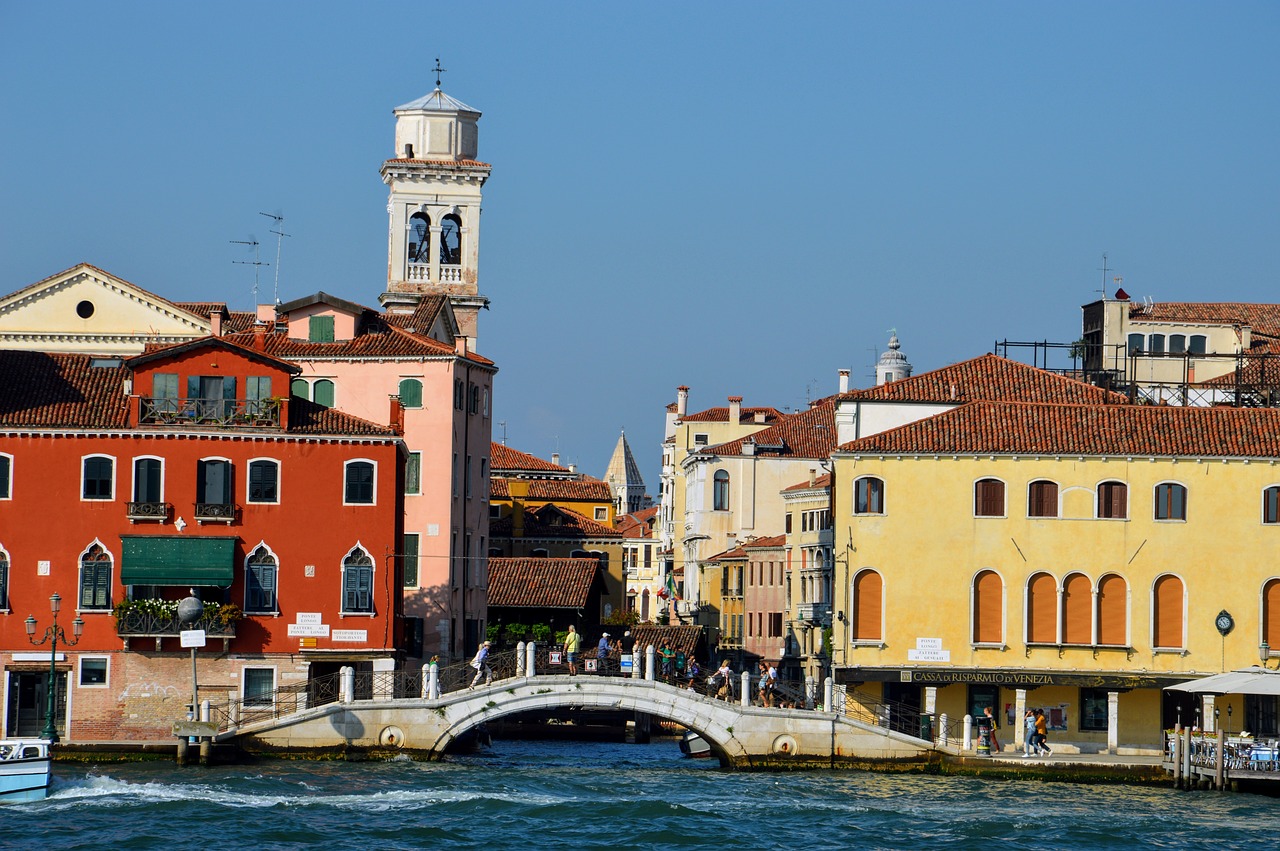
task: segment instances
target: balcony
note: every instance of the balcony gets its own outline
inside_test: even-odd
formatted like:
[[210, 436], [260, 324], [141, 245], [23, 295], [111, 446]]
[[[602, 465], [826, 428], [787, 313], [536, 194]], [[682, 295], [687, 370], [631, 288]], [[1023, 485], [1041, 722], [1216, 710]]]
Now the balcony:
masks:
[[154, 520], [163, 522], [168, 520], [173, 506], [165, 502], [128, 502], [126, 510], [127, 516], [130, 521], [141, 521]]
[[[408, 282], [427, 282], [431, 280], [431, 265], [423, 263], [411, 263], [407, 264], [405, 277]], [[463, 267], [458, 264], [440, 264], [439, 269], [439, 283], [463, 283]]]
[[230, 524], [235, 521], [238, 508], [235, 504], [225, 503], [195, 503], [194, 508], [194, 516], [198, 523], [213, 522], [220, 522]]
[[174, 426], [196, 425], [223, 428], [279, 428], [281, 424], [282, 399], [234, 400], [142, 398], [140, 402], [139, 425]]
[[799, 603], [797, 607], [797, 615], [799, 620], [810, 623], [814, 623], [824, 627], [831, 625], [831, 603]]
[[140, 601], [128, 601], [116, 606], [117, 635], [125, 641], [125, 649], [129, 649], [129, 640], [137, 638], [154, 638], [156, 651], [160, 651], [163, 638], [177, 638], [184, 629], [204, 630], [207, 638], [221, 638], [223, 642], [223, 652], [228, 652], [230, 640], [236, 636], [236, 622], [241, 615], [236, 607], [223, 607], [216, 604], [207, 604], [205, 614], [192, 625], [181, 625], [174, 610], [176, 604], [163, 601], [144, 600]]

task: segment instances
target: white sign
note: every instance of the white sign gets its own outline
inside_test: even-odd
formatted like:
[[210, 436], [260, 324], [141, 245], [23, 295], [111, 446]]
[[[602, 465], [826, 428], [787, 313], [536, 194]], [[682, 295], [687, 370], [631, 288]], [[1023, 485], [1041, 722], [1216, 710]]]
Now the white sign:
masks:
[[920, 638], [918, 637], [916, 641], [916, 649], [921, 650], [930, 650], [939, 651], [943, 650], [943, 641], [939, 638]]
[[313, 625], [305, 624], [289, 624], [287, 632], [289, 637], [329, 637], [329, 626], [324, 624]]
[[295, 623], [299, 625], [318, 626], [323, 625], [323, 618], [322, 613], [318, 613], [298, 612]]
[[332, 640], [338, 642], [367, 642], [367, 630], [334, 630], [332, 633]]
[[[48, 663], [50, 659], [50, 653], [46, 652], [42, 653], [36, 652], [14, 652], [11, 657], [13, 662], [39, 662]], [[55, 658], [57, 662], [66, 662], [66, 654], [62, 652], [57, 652]]]
[[180, 631], [180, 646], [184, 648], [200, 648], [206, 646], [206, 632], [202, 629], [184, 630]]
[[942, 650], [912, 649], [908, 649], [908, 660], [916, 662], [951, 662], [950, 651]]
[[51, 561], [47, 560], [39, 560], [37, 564], [38, 576], [48, 576], [51, 572]]

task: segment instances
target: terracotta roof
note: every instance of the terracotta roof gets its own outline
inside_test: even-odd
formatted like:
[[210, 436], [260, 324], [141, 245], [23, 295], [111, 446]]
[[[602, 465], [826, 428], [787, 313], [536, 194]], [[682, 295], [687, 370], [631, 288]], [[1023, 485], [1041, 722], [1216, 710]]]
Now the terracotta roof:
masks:
[[[680, 418], [680, 423], [701, 422], [729, 422], [729, 410], [728, 406], [707, 409], [703, 411], [686, 415]], [[771, 423], [783, 415], [781, 411], [771, 407], [740, 407], [739, 424], [751, 424], [755, 422], [755, 416], [757, 412], [764, 414], [765, 424]]]
[[298, 397], [290, 397], [288, 413], [289, 424], [288, 433], [326, 435], [377, 436], [398, 434], [393, 428], [377, 424]]
[[1138, 321], [1156, 321], [1234, 325], [1250, 325], [1252, 332], [1272, 337], [1280, 337], [1280, 304], [1267, 304], [1228, 302], [1189, 303], [1177, 302], [1157, 302], [1150, 305], [1138, 302], [1130, 304], [1129, 311], [1130, 319]]
[[492, 558], [488, 559], [488, 606], [496, 607], [585, 608], [589, 601], [589, 595], [600, 569], [598, 560], [593, 558]]
[[621, 515], [615, 519], [615, 527], [625, 538], [647, 538], [652, 536], [657, 517], [658, 505], [637, 512]]
[[826, 488], [831, 486], [832, 476], [829, 472], [816, 477], [812, 485], [807, 481], [784, 488], [782, 492], [788, 492]]
[[608, 484], [594, 479], [570, 480], [538, 479], [527, 481], [528, 489], [526, 499], [542, 501], [571, 500], [611, 503], [613, 499], [613, 494]]
[[826, 459], [836, 445], [835, 409], [834, 397], [822, 401], [814, 407], [798, 413], [785, 415], [774, 425], [750, 436], [717, 446], [700, 449], [696, 454], [703, 454], [719, 456], [744, 456], [744, 447], [749, 443], [755, 443], [754, 455], [758, 457], [786, 457]]
[[[562, 506], [547, 504], [533, 508], [525, 508], [523, 520], [523, 538], [593, 538], [621, 538], [620, 533], [608, 526]], [[490, 536], [509, 538], [513, 535], [513, 520], [512, 515], [490, 522]]]
[[1280, 458], [1280, 409], [1208, 408], [1135, 405], [1068, 405], [998, 402], [975, 402], [901, 427], [845, 444], [841, 451], [868, 454], [983, 454], [1198, 457]]
[[220, 313], [225, 317], [228, 313], [227, 304], [220, 302], [174, 302], [175, 305], [191, 313], [207, 318], [211, 318], [214, 313]]
[[752, 549], [775, 548], [785, 546], [786, 540], [786, 534], [772, 536], [760, 537], [747, 542], [743, 545], [743, 549], [748, 550]]
[[[123, 428], [127, 422], [123, 383], [129, 372], [120, 359], [97, 358], [78, 354], [54, 354], [20, 351], [0, 351], [0, 425], [36, 428], [45, 427], [78, 427]], [[112, 366], [92, 366], [94, 361]]]
[[224, 335], [251, 330], [257, 322], [257, 312], [241, 311], [228, 311], [223, 321], [222, 330]]
[[746, 559], [747, 555], [742, 545], [737, 545], [733, 548], [711, 556], [706, 559], [708, 561], [733, 560], [741, 560]]
[[946, 403], [971, 401], [976, 399], [1039, 402], [1093, 404], [1126, 404], [1128, 400], [1123, 394], [1112, 392], [990, 353], [979, 357], [872, 388], [851, 391], [835, 397], [839, 401], [882, 401]]
[[422, 297], [415, 306], [413, 311], [408, 313], [385, 312], [381, 315], [387, 323], [403, 329], [412, 333], [426, 334], [435, 323], [446, 301], [445, 296], [429, 295]]
[[1280, 384], [1280, 344], [1275, 341], [1259, 341], [1255, 340], [1248, 353], [1242, 360], [1238, 376], [1235, 368], [1220, 376], [1196, 383], [1199, 386], [1235, 389], [1238, 380], [1242, 387], [1254, 388], [1275, 387]]
[[621, 633], [629, 629], [635, 641], [636, 652], [643, 652], [650, 644], [659, 650], [664, 643], [668, 643], [673, 651], [685, 653], [686, 657], [693, 658], [701, 643], [703, 636], [703, 627], [685, 624], [664, 626], [644, 623], [627, 627], [618, 627], [610, 629], [611, 637], [621, 637]]
[[490, 467], [495, 475], [500, 471], [536, 471], [561, 473], [573, 475], [569, 469], [544, 460], [530, 454], [519, 451], [496, 442], [491, 444]]
[[255, 348], [253, 335], [240, 335], [232, 337], [218, 337], [206, 336], [178, 343], [158, 345], [149, 344], [144, 347], [143, 353], [128, 359], [126, 363], [132, 370], [142, 365], [200, 349], [220, 349], [227, 350], [255, 361], [267, 363], [295, 375], [302, 371], [299, 366]]
[[510, 494], [507, 485], [507, 480], [503, 478], [495, 478], [491, 477], [489, 481], [489, 499], [510, 499]]
[[[264, 335], [265, 354], [284, 359], [295, 360], [334, 359], [344, 358], [447, 357], [456, 354], [453, 347], [428, 337], [411, 333], [375, 320], [359, 331], [353, 339], [330, 342], [317, 342], [289, 338], [283, 329], [271, 329]], [[251, 330], [223, 337], [244, 346], [251, 348], [255, 331]], [[488, 363], [493, 363], [476, 355], [470, 359]]]

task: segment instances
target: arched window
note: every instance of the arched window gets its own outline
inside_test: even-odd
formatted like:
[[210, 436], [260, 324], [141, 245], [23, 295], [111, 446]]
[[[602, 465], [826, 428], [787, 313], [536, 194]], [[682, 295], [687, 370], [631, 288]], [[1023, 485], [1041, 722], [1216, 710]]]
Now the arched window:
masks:
[[0, 609], [9, 609], [9, 603], [8, 588], [9, 582], [9, 557], [7, 552], [2, 548], [0, 548]]
[[1162, 483], [1155, 486], [1154, 499], [1154, 516], [1156, 520], [1186, 520], [1186, 487], [1176, 483]]
[[370, 556], [357, 546], [344, 559], [342, 569], [343, 613], [372, 613], [373, 564]]
[[1143, 351], [1145, 343], [1145, 335], [1138, 333], [1132, 333], [1128, 335], [1128, 350], [1130, 354], [1138, 354]]
[[544, 548], [536, 548], [530, 551], [530, 558], [549, 558], [549, 550]]
[[133, 490], [133, 503], [154, 505], [163, 502], [162, 485], [162, 460], [158, 458], [143, 457], [134, 459]]
[[82, 465], [82, 499], [89, 500], [112, 500], [114, 496], [114, 459], [109, 456], [85, 456]]
[[335, 396], [335, 390], [334, 381], [327, 379], [320, 379], [314, 382], [312, 389], [312, 401], [320, 405], [331, 408], [334, 406]]
[[251, 503], [266, 503], [273, 504], [279, 502], [279, 463], [269, 459], [258, 459], [250, 462], [249, 468], [247, 500]]
[[1058, 517], [1058, 487], [1055, 482], [1044, 480], [1030, 482], [1028, 493], [1028, 517]]
[[399, 396], [401, 405], [406, 408], [420, 408], [422, 405], [422, 384], [420, 380], [413, 378], [405, 378], [400, 381], [399, 388]]
[[1263, 491], [1262, 522], [1265, 524], [1275, 524], [1280, 523], [1280, 486], [1272, 486], [1267, 488]]
[[1127, 519], [1127, 485], [1121, 482], [1110, 481], [1101, 483], [1098, 487], [1097, 498], [1097, 517], [1104, 519]]
[[461, 221], [457, 215], [448, 214], [441, 221], [440, 248], [440, 264], [445, 265], [461, 265]]
[[974, 501], [974, 515], [981, 517], [1001, 517], [1005, 515], [1005, 483], [996, 479], [987, 478], [975, 482]]
[[1182, 649], [1184, 645], [1184, 593], [1181, 579], [1173, 575], [1163, 575], [1157, 579], [1153, 587], [1153, 642], [1155, 648], [1170, 649]]
[[1180, 334], [1172, 334], [1168, 336], [1168, 350], [1170, 354], [1182, 354], [1186, 352], [1186, 335]]
[[410, 217], [407, 241], [407, 261], [412, 264], [429, 262], [430, 224], [430, 219], [425, 213], [417, 212]]
[[1149, 337], [1149, 352], [1153, 354], [1163, 354], [1165, 349], [1165, 335], [1153, 333]]
[[112, 584], [112, 558], [101, 545], [95, 543], [83, 555], [80, 562], [80, 598], [78, 608], [82, 610], [109, 610], [112, 606], [111, 596]]
[[304, 379], [300, 378], [295, 378], [291, 381], [290, 388], [290, 392], [291, 396], [307, 400], [311, 399], [310, 387], [309, 383]]
[[1027, 585], [1027, 597], [1026, 610], [1028, 643], [1056, 644], [1058, 640], [1057, 633], [1057, 583], [1052, 575], [1045, 573], [1037, 573], [1030, 578]]
[[1188, 342], [1188, 353], [1193, 354], [1205, 354], [1207, 339], [1205, 335], [1190, 335]]
[[1280, 579], [1271, 579], [1264, 584], [1262, 592], [1262, 641], [1266, 642], [1273, 651], [1280, 652]]
[[648, 622], [650, 618], [650, 607], [651, 597], [649, 589], [645, 588], [641, 595], [640, 620], [643, 622]]
[[854, 481], [854, 514], [884, 514], [884, 483], [881, 479], [874, 477], [862, 477]]
[[1110, 646], [1128, 646], [1127, 613], [1127, 583], [1120, 575], [1110, 574], [1102, 578], [1098, 583], [1097, 612], [1098, 644]]
[[259, 545], [248, 557], [246, 563], [246, 573], [245, 612], [272, 613], [277, 611], [276, 595], [277, 583], [277, 563], [275, 558], [265, 546]]
[[729, 510], [729, 486], [730, 480], [729, 473], [724, 470], [717, 470], [713, 477], [713, 510], [721, 511], [725, 511]]
[[1065, 578], [1063, 583], [1062, 606], [1062, 616], [1063, 644], [1087, 645], [1092, 644], [1092, 584], [1088, 577], [1079, 573], [1074, 573]]
[[347, 462], [345, 470], [344, 504], [374, 504], [375, 484], [375, 466], [372, 462], [360, 460]]
[[868, 569], [860, 572], [856, 575], [853, 585], [853, 600], [852, 637], [854, 641], [882, 641], [883, 629], [882, 607], [883, 593], [883, 584], [881, 576], [876, 571]]
[[197, 467], [197, 503], [195, 507], [196, 517], [203, 519], [230, 520], [234, 518], [233, 485], [234, 472], [232, 463], [228, 459], [212, 458], [199, 460]]
[[998, 574], [990, 570], [983, 570], [976, 575], [973, 581], [972, 596], [973, 642], [983, 644], [1003, 644], [1003, 582]]

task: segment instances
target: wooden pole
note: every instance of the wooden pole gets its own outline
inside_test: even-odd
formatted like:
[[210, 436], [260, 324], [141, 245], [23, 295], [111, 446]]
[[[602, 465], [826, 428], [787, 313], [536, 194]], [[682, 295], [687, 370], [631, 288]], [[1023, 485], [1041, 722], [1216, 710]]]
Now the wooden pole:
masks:
[[1224, 732], [1220, 726], [1217, 732], [1217, 746], [1215, 770], [1215, 788], [1219, 791], [1224, 791], [1225, 739]]

